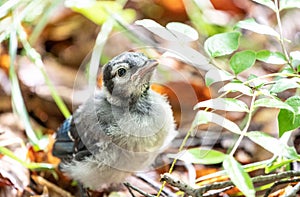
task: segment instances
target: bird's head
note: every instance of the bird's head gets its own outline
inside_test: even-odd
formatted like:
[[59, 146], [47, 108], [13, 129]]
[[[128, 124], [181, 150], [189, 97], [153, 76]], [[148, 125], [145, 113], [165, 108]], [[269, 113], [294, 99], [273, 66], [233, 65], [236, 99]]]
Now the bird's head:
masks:
[[149, 83], [154, 70], [158, 64], [157, 60], [152, 60], [146, 57], [144, 54], [135, 52], [125, 52], [115, 57], [104, 66], [103, 71], [103, 81], [104, 89], [107, 95], [108, 101], [112, 104], [119, 105], [128, 104], [131, 102], [136, 101], [140, 97], [146, 95], [149, 88]]

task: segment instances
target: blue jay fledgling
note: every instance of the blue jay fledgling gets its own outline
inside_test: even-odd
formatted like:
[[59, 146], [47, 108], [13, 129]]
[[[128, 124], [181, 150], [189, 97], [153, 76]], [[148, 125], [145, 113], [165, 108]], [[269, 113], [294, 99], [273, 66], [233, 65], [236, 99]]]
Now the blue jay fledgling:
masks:
[[77, 109], [73, 116], [66, 120], [58, 130], [55, 143], [53, 149], [53, 155], [62, 159], [61, 170], [74, 179], [79, 181], [86, 187], [93, 189], [98, 189], [105, 185], [123, 182], [127, 176], [134, 172], [140, 171], [150, 166], [158, 154], [162, 152], [166, 146], [176, 135], [174, 120], [170, 105], [164, 97], [154, 92], [150, 88], [150, 80], [155, 68], [158, 64], [157, 61], [149, 59], [141, 53], [131, 52], [125, 52], [115, 57], [103, 67], [103, 85], [102, 89], [98, 91]]

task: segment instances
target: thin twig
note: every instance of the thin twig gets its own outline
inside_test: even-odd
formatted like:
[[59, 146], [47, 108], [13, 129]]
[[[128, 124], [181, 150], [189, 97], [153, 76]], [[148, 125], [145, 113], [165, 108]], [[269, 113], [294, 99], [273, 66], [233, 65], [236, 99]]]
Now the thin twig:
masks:
[[291, 68], [293, 71], [294, 69], [291, 63], [289, 54], [288, 53], [284, 44], [283, 30], [282, 28], [280, 16], [279, 1], [277, 0], [274, 1], [276, 9], [275, 11], [276, 15], [276, 17], [277, 21], [279, 30], [280, 37], [279, 41], [280, 39], [280, 44], [283, 52], [287, 60], [288, 64]]
[[198, 190], [189, 185], [183, 182], [183, 181], [172, 176], [168, 173], [166, 173], [162, 175], [161, 180], [162, 181], [166, 182], [172, 186], [175, 187], [189, 195], [195, 196], [195, 192]]
[[256, 93], [254, 92], [250, 106], [248, 117], [248, 119], [245, 126], [242, 131], [242, 132], [239, 137], [235, 144], [230, 153], [231, 156], [233, 156], [236, 151], [242, 140], [246, 134], [250, 125], [252, 119], [252, 115], [254, 110], [254, 102], [256, 98]]

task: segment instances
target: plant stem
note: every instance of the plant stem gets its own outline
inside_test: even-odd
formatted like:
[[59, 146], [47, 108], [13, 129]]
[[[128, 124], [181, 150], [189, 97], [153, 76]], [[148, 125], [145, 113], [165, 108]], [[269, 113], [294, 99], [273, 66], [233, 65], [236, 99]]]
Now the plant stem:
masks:
[[26, 134], [27, 135], [29, 140], [35, 148], [40, 149], [39, 144], [38, 146], [39, 141], [32, 127], [30, 122], [28, 113], [25, 106], [24, 100], [22, 96], [19, 83], [15, 69], [15, 64], [17, 52], [18, 43], [16, 42], [18, 41], [17, 36], [17, 27], [18, 23], [17, 20], [18, 20], [17, 16], [13, 16], [13, 23], [14, 27], [12, 29], [10, 33], [9, 48], [10, 61], [9, 74], [9, 78], [11, 83], [12, 89], [12, 102], [14, 111], [16, 112], [22, 121], [24, 125]]
[[245, 85], [248, 84], [258, 79], [261, 79], [266, 78], [279, 76], [282, 77], [296, 77], [300, 78], [300, 76], [298, 74], [284, 73], [271, 73], [273, 74], [269, 74], [261, 76], [260, 76], [256, 78], [251, 79], [242, 83]]
[[278, 25], [280, 37], [280, 44], [283, 52], [288, 62], [288, 64], [293, 71], [294, 69], [291, 63], [290, 57], [288, 53], [284, 44], [284, 39], [282, 27], [281, 22], [280, 15], [279, 4], [278, 0], [273, 1], [275, 2], [275, 9], [276, 17]]
[[44, 64], [39, 53], [33, 48], [31, 46], [27, 40], [26, 38], [26, 34], [22, 28], [23, 27], [19, 26], [18, 31], [19, 38], [22, 43], [24, 48], [27, 55], [31, 60], [40, 70], [50, 91], [53, 98], [53, 99], [64, 116], [66, 118], [67, 118], [71, 115], [67, 107], [60, 96], [59, 95], [56, 90], [45, 69]]
[[233, 156], [241, 142], [243, 138], [247, 132], [251, 122], [252, 116], [254, 109], [254, 102], [256, 98], [256, 93], [255, 91], [251, 101], [248, 117], [248, 120], [241, 134], [236, 142], [229, 155], [232, 156]]

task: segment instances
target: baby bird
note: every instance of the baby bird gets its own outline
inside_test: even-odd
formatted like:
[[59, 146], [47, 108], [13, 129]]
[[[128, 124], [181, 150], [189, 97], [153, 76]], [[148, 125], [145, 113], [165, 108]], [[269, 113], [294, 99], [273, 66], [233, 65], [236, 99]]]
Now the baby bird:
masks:
[[115, 57], [103, 67], [103, 86], [101, 90], [97, 90], [94, 95], [81, 105], [71, 117], [65, 121], [58, 130], [55, 143], [53, 149], [53, 155], [61, 158], [62, 162], [60, 165], [62, 171], [74, 179], [79, 181], [85, 187], [92, 189], [98, 189], [105, 185], [109, 185], [113, 183], [121, 183], [131, 174], [138, 171], [144, 170], [152, 164], [158, 154], [161, 153], [176, 135], [174, 120], [171, 108], [165, 97], [157, 93], [153, 92], [150, 88], [150, 79], [158, 63], [156, 60], [149, 59], [141, 53], [133, 52], [125, 52]]

